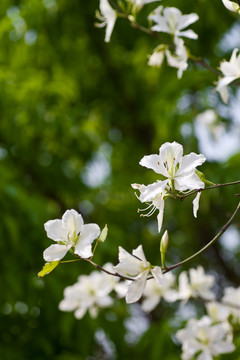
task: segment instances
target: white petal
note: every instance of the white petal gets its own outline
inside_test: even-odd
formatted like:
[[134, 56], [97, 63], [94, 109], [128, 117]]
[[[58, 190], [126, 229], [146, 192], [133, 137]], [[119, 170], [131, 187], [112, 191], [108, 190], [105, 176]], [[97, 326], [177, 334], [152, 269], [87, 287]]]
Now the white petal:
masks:
[[196, 173], [193, 173], [187, 176], [183, 176], [175, 178], [174, 185], [175, 183], [175, 189], [179, 191], [192, 190], [203, 188], [205, 187], [204, 182], [201, 181], [199, 177]]
[[74, 253], [76, 254], [82, 258], [86, 259], [87, 258], [91, 257], [93, 255], [92, 250], [92, 246], [90, 245], [84, 245], [84, 246], [80, 243], [79, 242], [75, 248]]
[[57, 219], [55, 220], [51, 220], [45, 223], [44, 226], [45, 229], [49, 238], [55, 241], [65, 241], [67, 240], [68, 230], [64, 225], [62, 221], [63, 220]]
[[164, 209], [160, 210], [158, 215], [157, 216], [158, 228], [158, 232], [161, 232], [162, 225], [163, 219], [164, 210], [162, 210]]
[[145, 156], [140, 160], [139, 164], [150, 169], [152, 169], [157, 173], [166, 176], [168, 175], [163, 163], [160, 158], [159, 155], [155, 154], [151, 155]]
[[175, 175], [178, 176], [183, 176], [190, 175], [191, 172], [195, 172], [195, 168], [198, 166], [202, 165], [206, 160], [205, 156], [201, 154], [197, 154], [192, 152], [193, 153], [183, 156], [182, 161], [178, 170]]
[[[160, 195], [164, 194], [164, 191], [168, 183], [168, 180], [163, 180], [165, 181], [159, 181], [152, 184], [148, 185], [143, 188], [141, 190], [141, 188], [139, 189], [141, 193], [139, 199], [140, 199], [141, 202], [155, 201], [156, 200], [157, 202], [157, 197]], [[143, 189], [142, 193], [141, 191]], [[155, 206], [155, 203], [154, 204]]]
[[141, 304], [141, 308], [146, 312], [150, 312], [159, 304], [161, 297], [155, 294], [150, 297], [144, 299]]
[[76, 235], [80, 232], [84, 224], [82, 216], [78, 212], [73, 209], [69, 210], [67, 210], [64, 214], [62, 218], [63, 223], [69, 231], [71, 236], [73, 231], [74, 233], [75, 231]]
[[75, 246], [75, 253], [84, 258], [86, 258], [92, 256], [91, 245], [94, 240], [99, 236], [101, 231], [100, 230], [99, 226], [96, 224], [85, 224], [87, 225], [83, 225], [79, 238]]
[[199, 203], [201, 192], [198, 192], [196, 196], [193, 201], [193, 213], [195, 218], [197, 218], [197, 212], [199, 208]]
[[237, 76], [227, 76], [222, 78], [218, 81], [216, 89], [216, 91], [218, 91], [222, 88], [226, 86], [239, 77]]
[[143, 292], [146, 285], [147, 277], [149, 272], [147, 269], [146, 271], [142, 272], [140, 276], [134, 281], [132, 281], [132, 282], [128, 288], [128, 290], [126, 296], [126, 302], [129, 303], [133, 303], [139, 300], [142, 295]]
[[142, 270], [141, 266], [142, 262], [135, 257], [130, 254], [125, 250], [121, 247], [119, 247], [119, 263], [118, 265], [114, 267], [114, 269], [117, 273], [122, 274], [129, 276], [137, 276]]
[[132, 251], [132, 254], [141, 260], [142, 260], [142, 261], [145, 267], [146, 265], [147, 267], [147, 261], [145, 255], [143, 251], [142, 245], [139, 245], [137, 248]]
[[177, 35], [180, 36], [186, 37], [192, 39], [198, 39], [198, 36], [193, 30], [189, 29], [190, 30], [182, 31], [178, 32]]
[[195, 22], [199, 19], [199, 17], [196, 13], [192, 13], [187, 15], [182, 15], [180, 19], [178, 29], [180, 30], [186, 27]]
[[163, 282], [163, 275], [162, 270], [159, 266], [155, 266], [151, 271], [151, 272], [154, 277], [154, 278], [159, 285], [161, 285]]
[[83, 318], [83, 317], [85, 314], [87, 310], [87, 308], [83, 307], [79, 307], [75, 312], [74, 314], [77, 319], [79, 319]]
[[44, 260], [48, 262], [55, 261], [62, 259], [70, 248], [71, 248], [71, 245], [63, 245], [56, 244], [49, 246], [44, 252], [43, 254]]
[[[183, 152], [183, 148], [182, 145], [176, 142], [171, 143], [167, 142], [161, 146], [159, 150], [160, 152], [160, 158], [162, 163], [163, 163], [167, 162], [170, 167], [172, 164], [176, 164], [175, 165], [179, 162], [182, 157]], [[167, 173], [166, 177], [169, 177], [169, 174]]]
[[217, 90], [219, 93], [222, 100], [225, 104], [227, 104], [229, 99], [229, 94], [227, 86], [224, 86]]
[[231, 11], [236, 12], [239, 10], [239, 5], [235, 2], [227, 0], [222, 0], [223, 3], [226, 8]]

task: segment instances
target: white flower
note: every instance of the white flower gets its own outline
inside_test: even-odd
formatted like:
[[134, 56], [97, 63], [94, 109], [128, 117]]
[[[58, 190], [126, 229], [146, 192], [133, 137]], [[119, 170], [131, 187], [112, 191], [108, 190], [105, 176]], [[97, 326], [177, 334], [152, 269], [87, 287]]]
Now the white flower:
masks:
[[104, 308], [113, 305], [113, 299], [108, 295], [112, 290], [112, 285], [109, 280], [111, 276], [94, 271], [89, 275], [82, 275], [78, 278], [78, 282], [72, 286], [68, 286], [64, 291], [64, 298], [59, 305], [59, 309], [63, 311], [75, 311], [75, 317], [80, 320], [85, 314], [88, 309], [90, 314], [94, 318], [98, 315], [98, 308]]
[[179, 277], [179, 293], [178, 298], [187, 301], [191, 297], [196, 297], [194, 298], [200, 297], [209, 300], [213, 300], [215, 297], [214, 293], [210, 289], [213, 285], [215, 281], [214, 276], [205, 274], [204, 269], [200, 266], [198, 266], [197, 269], [193, 269], [193, 268], [189, 270], [189, 275], [190, 279], [189, 279], [186, 271], [182, 272]]
[[160, 68], [163, 62], [165, 54], [166, 47], [164, 46], [160, 48], [159, 47], [154, 50], [154, 51], [149, 57], [148, 65], [154, 67], [158, 67]]
[[167, 301], [169, 302], [173, 302], [178, 299], [177, 294], [177, 293], [173, 288], [175, 281], [175, 277], [172, 273], [168, 272], [170, 273], [165, 274], [162, 279], [161, 284], [160, 284], [153, 280], [155, 279], [151, 279], [147, 281], [146, 287], [143, 293], [144, 298], [141, 304], [142, 309], [146, 312], [150, 312], [157, 306], [161, 299], [162, 298]]
[[179, 79], [182, 77], [182, 73], [187, 69], [188, 65], [187, 61], [188, 57], [187, 50], [182, 39], [176, 37], [174, 41], [176, 46], [176, 49], [174, 54], [173, 54], [168, 50], [166, 50], [166, 55], [168, 63], [169, 66], [174, 67], [178, 69], [178, 71], [177, 75]]
[[[160, 147], [159, 151], [159, 155], [156, 154], [145, 156], [140, 160], [140, 165], [144, 166], [153, 170], [158, 174], [162, 175], [168, 179], [166, 180], [156, 182], [147, 186], [138, 184], [132, 184], [132, 187], [140, 191], [139, 201], [144, 202], [150, 202], [149, 207], [143, 210], [151, 209], [148, 214], [142, 216], [149, 216], [153, 214], [156, 209], [159, 209], [158, 222], [158, 229], [160, 233], [163, 218], [164, 200], [168, 195], [170, 189], [182, 192], [188, 190], [204, 188], [204, 182], [202, 182], [196, 173], [196, 167], [202, 164], [207, 159], [201, 154], [189, 153], [191, 154], [183, 156], [183, 147], [176, 142], [170, 143], [167, 142]], [[194, 203], [194, 215], [196, 215], [198, 206], [199, 194]]]
[[183, 146], [176, 142], [171, 143], [167, 142], [160, 147], [158, 156], [157, 154], [145, 156], [140, 160], [140, 165], [141, 165], [154, 170], [158, 174], [160, 174], [169, 179], [161, 182], [165, 184], [163, 187], [169, 184], [169, 186], [179, 191], [192, 190], [202, 188], [204, 188], [204, 183], [200, 179], [196, 173], [196, 167], [202, 164], [206, 159], [203, 154], [196, 155], [198, 154], [192, 152], [188, 155], [183, 156]]
[[91, 245], [94, 240], [100, 235], [100, 227], [96, 224], [88, 224], [84, 225], [83, 219], [81, 215], [74, 210], [67, 210], [64, 214], [61, 220], [59, 219], [49, 221], [44, 224], [45, 229], [49, 238], [58, 243], [53, 245], [52, 245], [45, 250], [43, 254], [44, 259], [48, 262], [55, 261], [62, 259], [70, 248], [74, 248], [74, 253], [83, 258], [87, 258], [92, 256], [92, 252]]
[[161, 284], [162, 276], [162, 272], [161, 268], [157, 266], [153, 267], [151, 265], [146, 259], [141, 244], [137, 248], [132, 251], [133, 256], [121, 247], [119, 247], [119, 264], [114, 267], [115, 271], [121, 275], [126, 276], [133, 279], [133, 280], [129, 286], [126, 296], [126, 303], [132, 303], [138, 301], [142, 295], [143, 292], [146, 285], [148, 274], [151, 273], [156, 281]]
[[117, 17], [117, 13], [110, 5], [108, 1], [109, 0], [100, 0], [100, 6], [99, 4], [101, 14], [97, 13], [96, 16], [102, 23], [100, 23], [94, 24], [98, 27], [102, 27], [106, 26], [105, 42], [109, 42]]
[[208, 302], [206, 305], [207, 312], [209, 316], [213, 321], [215, 323], [220, 322], [227, 321], [228, 318], [230, 313], [230, 309], [226, 306], [220, 303], [214, 302]]
[[236, 288], [230, 287], [224, 289], [224, 295], [222, 299], [222, 301], [228, 305], [230, 313], [233, 317], [234, 322], [240, 322], [240, 308], [239, 309], [236, 307], [240, 307], [240, 291], [240, 287]]
[[227, 103], [228, 101], [228, 92], [227, 85], [229, 84], [240, 77], [240, 53], [237, 57], [237, 52], [239, 51], [236, 47], [233, 51], [229, 62], [225, 60], [220, 64], [220, 69], [222, 73], [224, 76], [218, 81], [216, 89], [220, 94], [223, 101], [223, 102]]
[[193, 319], [189, 320], [185, 329], [182, 329], [177, 332], [176, 337], [179, 342], [182, 343], [182, 360], [192, 360], [196, 356], [196, 360], [213, 360], [213, 357], [221, 354], [230, 353], [234, 351], [235, 347], [232, 342], [232, 338], [231, 329], [229, 324], [225, 322], [224, 323], [212, 324], [212, 320], [208, 316], [204, 316], [199, 320]]
[[198, 37], [196, 33], [192, 30], [180, 31], [185, 28], [191, 24], [197, 21], [199, 18], [197, 14], [193, 13], [186, 15], [182, 15], [181, 11], [174, 7], [166, 7], [163, 11], [163, 15], [160, 14], [162, 9], [158, 6], [157, 11], [153, 12], [154, 13], [148, 17], [156, 23], [151, 29], [158, 32], [165, 32], [171, 34], [175, 37], [180, 37], [184, 36], [193, 39], [197, 39]]
[[222, 0], [223, 3], [226, 8], [231, 11], [236, 12], [240, 12], [240, 8], [239, 4], [233, 1], [226, 0]]
[[137, 198], [142, 202], [146, 202], [150, 204], [144, 209], [138, 210], [141, 211], [150, 210], [145, 214], [141, 214], [141, 216], [150, 216], [157, 210], [159, 210], [159, 213], [157, 217], [158, 225], [158, 231], [160, 232], [161, 230], [163, 218], [164, 208], [164, 197], [166, 194], [166, 190], [170, 188], [168, 186], [165, 181], [161, 181], [148, 185], [132, 184], [131, 186], [135, 189], [136, 189], [140, 191], [140, 196]]

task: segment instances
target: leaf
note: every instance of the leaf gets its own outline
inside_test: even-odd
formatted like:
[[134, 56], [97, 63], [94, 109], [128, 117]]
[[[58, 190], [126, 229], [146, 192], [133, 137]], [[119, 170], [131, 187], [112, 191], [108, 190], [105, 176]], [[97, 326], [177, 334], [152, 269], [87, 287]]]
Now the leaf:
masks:
[[108, 232], [108, 228], [107, 224], [106, 224], [102, 231], [101, 232], [101, 233], [98, 240], [101, 242], [104, 242], [106, 239]]
[[60, 262], [60, 260], [56, 261], [54, 261], [45, 263], [45, 264], [42, 269], [38, 274], [38, 277], [43, 277], [51, 272], [57, 267]]

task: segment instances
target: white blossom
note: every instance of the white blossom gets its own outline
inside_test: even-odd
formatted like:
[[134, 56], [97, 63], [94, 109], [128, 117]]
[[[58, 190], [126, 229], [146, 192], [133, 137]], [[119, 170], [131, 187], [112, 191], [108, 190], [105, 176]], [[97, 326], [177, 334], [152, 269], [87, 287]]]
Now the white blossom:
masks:
[[151, 312], [159, 303], [161, 299], [162, 298], [168, 302], [172, 302], [176, 301], [178, 297], [177, 293], [173, 288], [173, 287], [175, 283], [175, 277], [171, 272], [164, 274], [162, 279], [161, 284], [160, 284], [153, 280], [155, 279], [151, 279], [147, 281], [146, 287], [143, 293], [144, 298], [141, 304], [142, 309], [146, 312]]
[[169, 66], [174, 67], [178, 69], [178, 71], [177, 75], [179, 79], [182, 77], [182, 73], [187, 69], [188, 65], [187, 61], [188, 57], [187, 50], [185, 46], [184, 45], [184, 41], [181, 39], [177, 37], [176, 37], [174, 41], [176, 47], [175, 51], [176, 52], [172, 54], [167, 48], [166, 53], [166, 55], [168, 63]]
[[223, 75], [223, 76], [218, 82], [216, 87], [216, 91], [218, 91], [224, 103], [228, 103], [228, 96], [229, 98], [227, 86], [229, 84], [240, 77], [240, 53], [237, 57], [237, 52], [240, 50], [237, 48], [235, 48], [232, 53], [231, 57], [229, 61], [224, 60], [220, 65], [220, 69]]
[[229, 308], [230, 313], [233, 317], [233, 321], [239, 323], [240, 321], [240, 287], [236, 288], [230, 287], [224, 289], [224, 295], [222, 299], [222, 300]]
[[214, 276], [205, 274], [203, 267], [199, 266], [195, 269], [191, 268], [189, 271], [189, 279], [186, 271], [182, 272], [179, 277], [179, 292], [178, 299], [186, 301], [191, 297], [196, 297], [194, 298], [200, 297], [204, 299], [211, 300], [215, 299], [215, 294], [210, 290], [213, 285], [215, 280]]
[[74, 311], [74, 314], [77, 319], [81, 319], [89, 309], [90, 316], [94, 318], [98, 315], [98, 308], [103, 308], [111, 306], [113, 303], [113, 299], [109, 295], [113, 288], [112, 276], [101, 273], [97, 271], [93, 271], [90, 275], [83, 275], [79, 276], [77, 284], [76, 282], [73, 286], [68, 286], [64, 291], [64, 298], [59, 305], [59, 309], [63, 311]]
[[44, 259], [48, 262], [55, 261], [62, 259], [70, 248], [73, 248], [75, 254], [83, 258], [87, 258], [92, 256], [92, 250], [91, 245], [94, 240], [100, 235], [100, 227], [96, 224], [84, 224], [82, 216], [76, 211], [72, 209], [66, 211], [61, 219], [51, 220], [45, 223], [44, 226], [48, 237], [56, 242], [57, 244], [52, 245], [45, 250], [43, 254]]
[[157, 47], [149, 57], [148, 65], [154, 67], [158, 67], [160, 68], [163, 62], [165, 54], [166, 47], [164, 46], [160, 47]]
[[140, 245], [132, 251], [133, 256], [121, 247], [119, 247], [119, 264], [114, 267], [115, 271], [119, 274], [127, 277], [133, 279], [128, 288], [126, 296], [126, 303], [132, 303], [138, 301], [142, 295], [146, 285], [148, 275], [151, 273], [156, 281], [161, 284], [162, 276], [162, 271], [160, 267], [156, 266], [154, 267], [147, 261], [142, 248], [142, 245]]
[[[140, 191], [139, 201], [144, 202], [150, 202], [149, 207], [143, 210], [151, 209], [145, 216], [149, 216], [153, 214], [155, 210], [159, 209], [158, 222], [158, 230], [160, 233], [163, 218], [164, 200], [168, 195], [170, 189], [182, 192], [188, 190], [204, 188], [204, 182], [202, 182], [196, 173], [196, 167], [202, 164], [207, 159], [201, 154], [189, 153], [191, 154], [183, 156], [183, 147], [176, 142], [170, 143], [167, 142], [160, 147], [159, 151], [159, 155], [156, 154], [145, 156], [140, 160], [140, 165], [144, 166], [153, 170], [158, 174], [162, 175], [168, 179], [156, 182], [147, 186], [138, 184], [132, 184], [132, 187]], [[194, 215], [196, 215], [197, 203], [199, 197], [195, 200], [194, 207]]]
[[215, 323], [220, 322], [227, 321], [228, 318], [230, 314], [230, 308], [220, 303], [216, 302], [212, 301], [214, 302], [210, 302], [206, 303], [206, 307], [208, 315], [213, 321]]
[[94, 24], [98, 27], [102, 27], [106, 26], [105, 41], [105, 42], [109, 42], [117, 17], [117, 13], [110, 5], [108, 0], [100, 0], [100, 6], [99, 4], [100, 12], [101, 13], [97, 12], [96, 17], [103, 23], [100, 23]]
[[197, 14], [193, 13], [186, 15], [182, 15], [181, 11], [174, 7], [167, 7], [163, 9], [163, 16], [161, 13], [162, 8], [158, 7], [156, 11], [152, 13], [148, 18], [152, 20], [156, 23], [151, 29], [158, 32], [165, 32], [171, 34], [175, 37], [187, 37], [193, 39], [197, 39], [198, 37], [196, 33], [192, 30], [180, 31], [182, 30], [198, 20], [199, 18]]
[[226, 0], [222, 0], [223, 3], [226, 8], [231, 11], [236, 12], [240, 12], [240, 8], [239, 4], [233, 1]]
[[179, 330], [176, 335], [177, 340], [182, 344], [182, 350], [183, 352], [181, 356], [183, 360], [192, 360], [196, 356], [196, 360], [213, 360], [213, 357], [223, 354], [230, 353], [234, 351], [235, 347], [232, 342], [232, 336], [231, 329], [230, 325], [226, 322], [215, 324], [213, 324], [211, 319], [207, 316], [203, 316], [200, 320], [192, 319], [189, 320], [185, 329]]

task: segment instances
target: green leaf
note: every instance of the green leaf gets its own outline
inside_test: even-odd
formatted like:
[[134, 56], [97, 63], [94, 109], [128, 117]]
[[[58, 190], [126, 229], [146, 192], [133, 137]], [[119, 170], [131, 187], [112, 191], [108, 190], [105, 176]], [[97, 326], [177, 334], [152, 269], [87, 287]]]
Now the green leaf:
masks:
[[38, 277], [43, 277], [51, 272], [57, 267], [60, 262], [60, 260], [56, 261], [54, 261], [45, 263], [45, 264], [42, 269], [38, 274]]
[[106, 224], [102, 231], [101, 232], [101, 233], [98, 240], [101, 242], [104, 242], [106, 239], [108, 232], [108, 228], [107, 224]]

